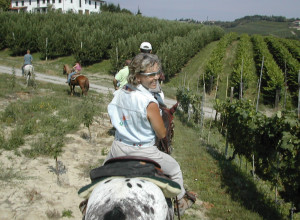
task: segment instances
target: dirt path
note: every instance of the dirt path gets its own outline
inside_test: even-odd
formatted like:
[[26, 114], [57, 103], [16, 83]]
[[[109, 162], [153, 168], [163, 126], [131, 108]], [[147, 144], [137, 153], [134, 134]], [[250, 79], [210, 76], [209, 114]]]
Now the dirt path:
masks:
[[[35, 73], [35, 79], [39, 81], [41, 81], [58, 84], [62, 85], [66, 85], [66, 78], [64, 77], [60, 77], [49, 75], [44, 74], [36, 72]], [[103, 93], [106, 94], [110, 92], [113, 93], [115, 88], [111, 87], [106, 87], [99, 85], [91, 83], [90, 84], [90, 89], [95, 91], [99, 93]], [[204, 117], [207, 118], [214, 118], [215, 116], [215, 110], [212, 110], [214, 109], [208, 107], [204, 107]], [[1, 65], [0, 66], [0, 73], [12, 74], [13, 72], [13, 68]], [[173, 99], [165, 98], [164, 102], [169, 108], [173, 106], [176, 102], [177, 101]], [[22, 73], [20, 69], [15, 69], [15, 75], [21, 77]]]

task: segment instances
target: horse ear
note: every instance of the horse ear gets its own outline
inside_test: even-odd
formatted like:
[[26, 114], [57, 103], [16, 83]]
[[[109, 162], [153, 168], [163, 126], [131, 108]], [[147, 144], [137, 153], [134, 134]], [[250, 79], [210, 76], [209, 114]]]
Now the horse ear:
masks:
[[178, 102], [172, 106], [173, 107], [169, 109], [170, 114], [173, 115], [176, 110], [178, 106], [179, 102]]

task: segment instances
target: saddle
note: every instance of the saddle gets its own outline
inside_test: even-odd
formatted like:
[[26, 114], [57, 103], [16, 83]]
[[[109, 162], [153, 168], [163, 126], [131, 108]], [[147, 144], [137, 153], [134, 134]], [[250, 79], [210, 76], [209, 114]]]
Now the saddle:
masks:
[[82, 74], [79, 73], [77, 73], [71, 76], [71, 80], [75, 80], [75, 79]]
[[102, 181], [110, 179], [123, 177], [126, 178], [130, 178], [137, 177], [152, 182], [160, 187], [166, 198], [172, 198], [178, 195], [181, 191], [180, 185], [177, 183], [171, 180], [168, 176], [164, 175], [159, 164], [152, 160], [148, 158], [142, 157], [128, 156], [130, 157], [119, 157], [108, 160], [104, 165], [97, 168], [91, 170], [90, 174], [91, 184], [85, 186], [81, 188], [78, 192], [79, 196], [84, 198], [88, 198], [93, 189]]

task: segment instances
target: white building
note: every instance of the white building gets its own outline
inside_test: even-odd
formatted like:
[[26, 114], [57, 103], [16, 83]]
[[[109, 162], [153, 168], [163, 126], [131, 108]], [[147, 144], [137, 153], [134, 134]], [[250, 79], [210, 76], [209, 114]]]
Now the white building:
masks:
[[106, 1], [98, 0], [12, 0], [10, 10], [14, 11], [37, 12], [42, 12], [46, 13], [50, 5], [53, 9], [59, 10], [65, 13], [66, 12], [71, 11], [75, 13], [88, 14], [92, 12], [100, 13], [100, 6]]

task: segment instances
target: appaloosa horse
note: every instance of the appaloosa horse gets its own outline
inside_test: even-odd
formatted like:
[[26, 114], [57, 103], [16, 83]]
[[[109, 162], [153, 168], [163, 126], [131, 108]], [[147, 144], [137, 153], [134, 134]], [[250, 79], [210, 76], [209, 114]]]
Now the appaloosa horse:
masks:
[[[80, 87], [82, 91], [82, 95], [87, 95], [87, 93], [89, 89], [89, 82], [88, 78], [82, 75], [78, 74], [74, 74], [71, 78], [69, 85], [70, 86], [71, 94], [72, 95], [74, 95], [75, 90], [75, 86], [80, 86]], [[67, 78], [70, 73], [72, 73], [72, 69], [68, 66], [70, 65], [65, 64], [63, 68], [63, 74], [67, 74]]]
[[[93, 169], [90, 174], [92, 183], [84, 187], [79, 191], [79, 195], [87, 199], [79, 205], [84, 215], [83, 219], [88, 220], [110, 220], [114, 219], [123, 220], [127, 219], [142, 220], [174, 220], [174, 210], [172, 201], [181, 191], [180, 186], [163, 175], [159, 164], [147, 158], [126, 157], [122, 158], [114, 158], [107, 161], [103, 166]], [[163, 119], [168, 132], [166, 139], [173, 138], [173, 114], [178, 106], [177, 102], [171, 109], [159, 107], [163, 110]], [[170, 153], [170, 140], [165, 140], [162, 144], [159, 139], [157, 143], [161, 145], [160, 149], [165, 152]]]

